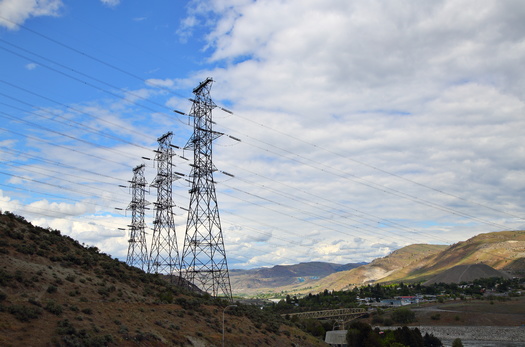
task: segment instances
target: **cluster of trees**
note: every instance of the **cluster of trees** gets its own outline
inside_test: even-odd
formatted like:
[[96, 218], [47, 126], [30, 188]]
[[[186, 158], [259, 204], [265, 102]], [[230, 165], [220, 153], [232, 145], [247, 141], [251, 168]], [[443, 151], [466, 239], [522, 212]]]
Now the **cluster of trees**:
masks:
[[418, 328], [410, 329], [406, 326], [393, 330], [382, 331], [377, 328], [373, 329], [369, 324], [358, 321], [351, 323], [346, 336], [347, 343], [349, 347], [400, 347], [404, 346], [419, 347], [436, 347], [443, 346], [441, 340], [431, 334], [422, 335]]

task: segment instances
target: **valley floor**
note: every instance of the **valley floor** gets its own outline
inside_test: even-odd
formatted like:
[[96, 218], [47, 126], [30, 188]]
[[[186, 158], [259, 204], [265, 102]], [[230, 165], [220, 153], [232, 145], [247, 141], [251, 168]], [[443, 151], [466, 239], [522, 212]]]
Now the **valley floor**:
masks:
[[[432, 334], [442, 340], [453, 340], [456, 338], [460, 338], [461, 340], [476, 341], [519, 342], [525, 341], [525, 326], [512, 327], [492, 326], [461, 326], [458, 325], [454, 326], [416, 326], [424, 336], [425, 333]], [[382, 329], [394, 329], [398, 327], [382, 327]], [[412, 329], [415, 326], [411, 326]]]

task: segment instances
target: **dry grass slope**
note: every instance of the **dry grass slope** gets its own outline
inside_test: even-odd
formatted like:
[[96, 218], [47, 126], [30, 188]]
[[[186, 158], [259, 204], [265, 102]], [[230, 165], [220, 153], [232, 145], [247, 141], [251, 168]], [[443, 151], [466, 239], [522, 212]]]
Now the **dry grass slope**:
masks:
[[[222, 320], [223, 308], [230, 303], [190, 292], [170, 284], [164, 278], [142, 272], [104, 254], [94, 247], [85, 247], [69, 237], [60, 235], [59, 231], [35, 227], [20, 217], [5, 212], [0, 217], [0, 346], [174, 346], [217, 346], [222, 344]], [[281, 319], [255, 307], [240, 305], [226, 310], [226, 344], [230, 346], [319, 346], [324, 344]]]

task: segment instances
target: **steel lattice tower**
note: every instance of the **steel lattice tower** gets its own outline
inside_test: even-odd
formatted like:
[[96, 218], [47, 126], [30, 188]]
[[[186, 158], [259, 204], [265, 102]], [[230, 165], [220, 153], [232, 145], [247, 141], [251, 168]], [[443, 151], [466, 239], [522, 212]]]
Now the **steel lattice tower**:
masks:
[[133, 168], [133, 177], [131, 181], [129, 181], [132, 195], [132, 200], [126, 209], [132, 211], [132, 221], [130, 226], [130, 236], [126, 263], [131, 266], [134, 266], [146, 270], [148, 266], [148, 258], [144, 219], [145, 213], [145, 207], [148, 203], [145, 199], [146, 189], [147, 183], [144, 175], [145, 165], [143, 164]]
[[232, 296], [230, 281], [215, 188], [213, 173], [216, 169], [212, 161], [212, 142], [223, 134], [212, 130], [212, 110], [216, 107], [210, 96], [210, 90], [213, 82], [212, 78], [208, 78], [193, 90], [195, 97], [190, 114], [194, 119], [194, 132], [184, 149], [194, 149], [194, 160], [190, 175], [192, 182], [190, 193], [189, 209], [181, 261], [181, 276], [194, 285], [216, 297], [222, 295], [231, 300]]
[[157, 165], [157, 175], [151, 185], [157, 189], [157, 200], [154, 204], [156, 212], [155, 214], [153, 234], [150, 255], [148, 272], [167, 274], [173, 279], [174, 272], [179, 270], [180, 266], [174, 219], [172, 196], [172, 183], [180, 177], [173, 175], [172, 166], [173, 168], [172, 160], [174, 155], [173, 146], [171, 144], [172, 132], [169, 132], [157, 139], [159, 145], [155, 158]]

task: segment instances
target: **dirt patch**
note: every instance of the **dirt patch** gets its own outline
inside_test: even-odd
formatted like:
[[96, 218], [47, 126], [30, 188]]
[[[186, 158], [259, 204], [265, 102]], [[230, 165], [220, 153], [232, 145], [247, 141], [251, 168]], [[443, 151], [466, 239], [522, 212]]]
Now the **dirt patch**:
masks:
[[441, 304], [434, 304], [422, 306], [414, 306], [410, 307], [416, 314], [417, 321], [416, 325], [432, 325], [439, 326], [454, 325], [477, 326], [520, 326], [525, 325], [525, 297], [521, 297], [511, 298], [507, 301], [476, 300], [470, 301], [454, 301]]

